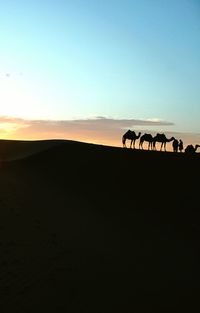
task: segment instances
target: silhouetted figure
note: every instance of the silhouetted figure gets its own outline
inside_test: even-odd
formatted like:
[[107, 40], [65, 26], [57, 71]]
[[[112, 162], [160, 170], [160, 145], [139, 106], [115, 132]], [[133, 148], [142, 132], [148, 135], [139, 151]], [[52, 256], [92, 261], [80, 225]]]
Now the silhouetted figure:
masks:
[[172, 143], [173, 150], [174, 152], [178, 152], [179, 143], [177, 139], [174, 139]]
[[153, 147], [155, 151], [156, 149], [156, 142], [160, 142], [161, 144], [160, 151], [162, 151], [162, 147], [164, 147], [164, 151], [166, 151], [166, 143], [169, 142], [170, 142], [175, 139], [174, 137], [168, 138], [170, 139], [166, 138], [165, 134], [156, 133], [158, 134], [154, 137], [153, 138]]
[[140, 148], [144, 149], [143, 148], [143, 144], [145, 141], [148, 142], [148, 151], [151, 147], [152, 150], [153, 136], [150, 134], [145, 133], [145, 134], [140, 137], [139, 149]]
[[183, 150], [183, 142], [180, 138], [179, 143], [179, 151], [182, 152]]
[[199, 146], [200, 148], [200, 145], [196, 144], [195, 147], [191, 144], [192, 145], [188, 145], [185, 149], [185, 153], [190, 154], [194, 154], [196, 151]]
[[126, 147], [126, 140], [131, 140], [130, 147], [131, 149], [132, 145], [134, 149], [135, 147], [135, 141], [140, 137], [141, 133], [140, 131], [137, 136], [136, 133], [134, 131], [128, 130], [122, 137], [123, 148], [124, 147]]

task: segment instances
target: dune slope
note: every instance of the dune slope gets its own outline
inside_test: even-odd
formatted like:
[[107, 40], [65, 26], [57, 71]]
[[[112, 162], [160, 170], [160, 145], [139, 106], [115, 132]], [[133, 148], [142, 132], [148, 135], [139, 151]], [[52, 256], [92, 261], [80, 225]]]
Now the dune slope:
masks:
[[200, 159], [198, 154], [191, 157], [181, 154], [150, 152], [108, 147], [69, 141], [63, 141], [45, 148], [37, 147], [37, 142], [27, 143], [28, 154], [24, 142], [22, 158], [16, 159], [15, 147], [11, 145], [9, 161], [1, 161], [0, 190], [0, 295], [2, 312], [153, 312], [181, 312], [190, 310], [198, 306], [199, 274], [199, 204], [198, 197], [199, 189], [195, 179], [200, 173]]

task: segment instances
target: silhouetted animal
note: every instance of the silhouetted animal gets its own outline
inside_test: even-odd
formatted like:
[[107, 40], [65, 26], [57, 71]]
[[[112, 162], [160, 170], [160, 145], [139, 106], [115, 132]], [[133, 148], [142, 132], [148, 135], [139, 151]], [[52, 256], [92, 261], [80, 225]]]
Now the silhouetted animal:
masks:
[[143, 134], [140, 138], [139, 148], [142, 148], [143, 150], [143, 145], [144, 141], [148, 142], [148, 151], [151, 147], [152, 150], [153, 136], [150, 134], [144, 133], [146, 134]]
[[179, 151], [182, 152], [183, 150], [183, 142], [180, 138], [179, 143]]
[[185, 153], [190, 154], [194, 154], [196, 151], [199, 146], [200, 148], [200, 145], [196, 144], [195, 147], [192, 145], [188, 145], [185, 149]]
[[132, 145], [134, 149], [135, 147], [135, 141], [140, 137], [141, 133], [140, 131], [137, 136], [136, 133], [134, 131], [128, 130], [122, 137], [123, 148], [124, 147], [126, 147], [126, 140], [131, 140], [130, 147], [131, 149]]
[[174, 139], [172, 143], [173, 150], [174, 152], [178, 152], [179, 143], [177, 139]]
[[156, 151], [156, 142], [161, 142], [161, 146], [160, 149], [161, 151], [163, 146], [164, 147], [164, 151], [166, 151], [166, 143], [171, 141], [175, 139], [174, 137], [168, 138], [170, 139], [166, 138], [165, 134], [163, 134], [157, 133], [157, 134], [153, 139], [153, 147]]

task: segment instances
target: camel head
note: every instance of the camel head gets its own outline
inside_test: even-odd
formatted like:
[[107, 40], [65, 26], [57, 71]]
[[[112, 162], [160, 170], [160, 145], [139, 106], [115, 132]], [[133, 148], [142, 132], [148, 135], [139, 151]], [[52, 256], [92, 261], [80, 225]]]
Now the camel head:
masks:
[[200, 145], [196, 144], [195, 147], [195, 152], [199, 146], [200, 148]]
[[139, 138], [141, 136], [141, 132], [139, 132], [137, 137]]

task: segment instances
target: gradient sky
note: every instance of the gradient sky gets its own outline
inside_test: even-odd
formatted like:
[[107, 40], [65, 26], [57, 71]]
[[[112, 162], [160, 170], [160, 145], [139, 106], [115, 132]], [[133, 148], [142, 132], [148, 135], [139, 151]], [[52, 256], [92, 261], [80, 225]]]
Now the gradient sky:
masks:
[[[133, 119], [137, 121], [155, 121], [155, 125], [146, 125], [134, 123], [127, 127], [148, 130], [155, 129], [170, 132], [179, 132], [200, 134], [200, 0], [54, 0], [7, 0], [0, 3], [0, 115], [3, 119], [9, 117], [16, 118], [13, 124], [5, 120], [0, 129], [0, 136], [14, 136], [14, 131], [25, 124], [20, 122], [16, 127], [17, 118], [27, 121], [40, 120], [86, 120], [98, 117], [106, 118], [110, 121]], [[94, 137], [90, 128], [90, 135], [87, 139]], [[51, 132], [51, 136], [62, 134]], [[44, 137], [48, 137], [48, 133], [44, 133]], [[84, 136], [79, 137], [84, 141]]]

